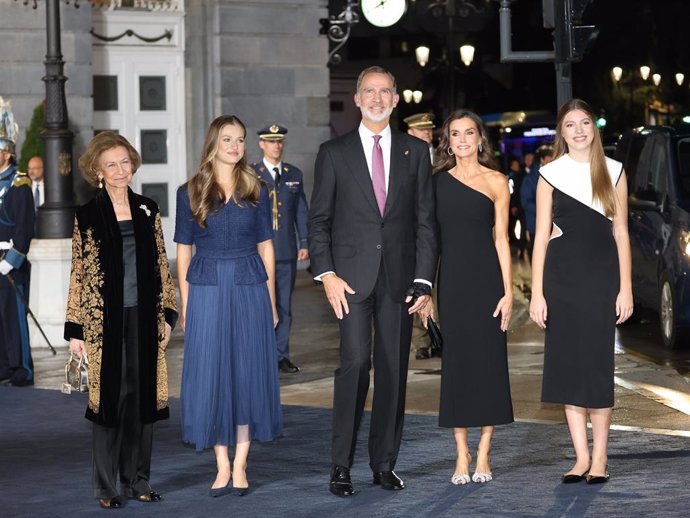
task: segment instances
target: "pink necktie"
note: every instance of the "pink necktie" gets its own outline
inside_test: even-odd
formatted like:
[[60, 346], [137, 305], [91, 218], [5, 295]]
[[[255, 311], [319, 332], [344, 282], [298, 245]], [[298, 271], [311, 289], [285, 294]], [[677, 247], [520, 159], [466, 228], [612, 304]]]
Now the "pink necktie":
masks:
[[384, 214], [386, 199], [385, 172], [383, 157], [383, 152], [380, 143], [381, 135], [374, 135], [373, 137], [375, 142], [373, 147], [372, 162], [372, 179], [374, 192], [381, 215], [382, 217]]

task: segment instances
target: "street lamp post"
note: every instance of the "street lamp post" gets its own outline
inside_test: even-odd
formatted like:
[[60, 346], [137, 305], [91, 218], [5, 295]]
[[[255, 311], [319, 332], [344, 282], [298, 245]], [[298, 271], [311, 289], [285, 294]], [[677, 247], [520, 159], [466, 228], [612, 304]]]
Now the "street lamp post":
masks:
[[45, 202], [37, 211], [37, 238], [69, 238], [72, 234], [73, 221], [72, 148], [73, 133], [68, 126], [68, 118], [64, 84], [67, 79], [64, 74], [64, 63], [61, 52], [60, 15], [60, 7], [59, 0], [46, 0], [47, 33], [47, 54], [44, 62], [46, 74], [43, 78], [46, 86], [46, 99], [44, 128], [40, 135], [45, 145]]

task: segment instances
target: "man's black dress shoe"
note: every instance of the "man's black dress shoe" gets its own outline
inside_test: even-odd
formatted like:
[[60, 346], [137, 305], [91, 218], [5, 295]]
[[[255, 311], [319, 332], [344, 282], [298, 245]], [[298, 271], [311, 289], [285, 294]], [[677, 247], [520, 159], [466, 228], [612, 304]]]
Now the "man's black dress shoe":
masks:
[[336, 496], [345, 497], [352, 496], [355, 492], [351, 480], [349, 468], [336, 465], [332, 465], [329, 487], [329, 491]]
[[295, 366], [288, 358], [284, 358], [279, 361], [278, 366], [280, 372], [285, 373], [295, 373], [300, 371], [299, 367]]
[[152, 490], [148, 492], [141, 493], [135, 496], [135, 499], [144, 502], [158, 502], [162, 500], [162, 496], [154, 491]]
[[426, 347], [422, 347], [417, 350], [415, 356], [416, 360], [422, 360], [431, 358], [430, 348]]
[[101, 508], [108, 509], [117, 509], [122, 507], [122, 500], [118, 497], [99, 499], [99, 504]]
[[381, 485], [382, 488], [388, 490], [401, 490], [405, 488], [405, 485], [402, 479], [401, 479], [392, 471], [383, 471], [374, 473], [373, 482], [376, 485]]

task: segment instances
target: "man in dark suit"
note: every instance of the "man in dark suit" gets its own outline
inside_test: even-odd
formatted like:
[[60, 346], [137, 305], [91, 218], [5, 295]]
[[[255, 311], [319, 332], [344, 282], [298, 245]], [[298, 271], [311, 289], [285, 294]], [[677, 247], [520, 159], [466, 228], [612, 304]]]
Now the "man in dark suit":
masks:
[[369, 386], [372, 344], [372, 324], [374, 332], [374, 395], [369, 440], [369, 455], [374, 483], [391, 490], [404, 489], [404, 483], [394, 472], [402, 434], [408, 361], [413, 314], [427, 305], [437, 258], [431, 173], [428, 147], [422, 140], [390, 129], [389, 118], [399, 99], [394, 77], [382, 67], [369, 67], [360, 74], [354, 99], [362, 114], [362, 122], [356, 130], [321, 145], [315, 164], [315, 180], [311, 203], [309, 248], [313, 273], [323, 284], [327, 298], [339, 320], [340, 332], [340, 368], [335, 371], [334, 390], [332, 467], [329, 488], [334, 495], [347, 496], [354, 494], [349, 470], [352, 465], [357, 435]]
[[303, 174], [300, 169], [282, 161], [285, 137], [287, 129], [275, 123], [258, 131], [260, 140], [259, 145], [263, 153], [263, 161], [250, 165], [257, 174], [268, 186], [272, 204], [275, 258], [276, 304], [279, 320], [276, 330], [276, 339], [280, 373], [299, 373], [299, 368], [290, 360], [289, 349], [289, 336], [291, 324], [291, 299], [296, 277], [296, 261], [308, 260], [307, 237], [307, 225], [308, 209], [303, 187]]

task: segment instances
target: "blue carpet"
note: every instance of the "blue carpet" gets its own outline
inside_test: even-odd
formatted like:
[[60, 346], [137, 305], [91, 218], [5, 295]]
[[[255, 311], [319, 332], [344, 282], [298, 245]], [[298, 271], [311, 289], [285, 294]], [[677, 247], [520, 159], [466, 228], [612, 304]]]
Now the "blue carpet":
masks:
[[[58, 392], [39, 389], [0, 387], [0, 515], [4, 517], [81, 517], [99, 515], [178, 517], [265, 516], [296, 517], [341, 515], [346, 516], [489, 516], [690, 516], [690, 455], [688, 438], [612, 430], [609, 461], [612, 477], [608, 484], [593, 487], [585, 484], [561, 485], [560, 476], [573, 462], [566, 426], [518, 423], [496, 429], [492, 459], [494, 479], [490, 484], [454, 487], [448, 481], [454, 466], [454, 442], [448, 430], [439, 429], [434, 416], [407, 415], [397, 471], [409, 486], [403, 492], [388, 492], [372, 485], [366, 452], [367, 417], [364, 422], [352, 476], [359, 493], [351, 499], [338, 499], [327, 491], [330, 451], [330, 410], [291, 406], [284, 407], [284, 437], [271, 443], [255, 443], [250, 454], [248, 475], [254, 491], [241, 499], [232, 495], [212, 500], [206, 493], [215, 475], [213, 452], [197, 453], [179, 442], [179, 400], [171, 401], [171, 419], [155, 425], [152, 486], [164, 495], [164, 502], [147, 504], [129, 501], [123, 510], [100, 510], [91, 495], [91, 426], [83, 417], [86, 399], [83, 394], [64, 395]], [[471, 445], [477, 445], [478, 430], [470, 431]]]

